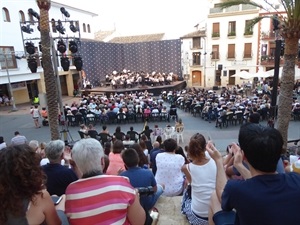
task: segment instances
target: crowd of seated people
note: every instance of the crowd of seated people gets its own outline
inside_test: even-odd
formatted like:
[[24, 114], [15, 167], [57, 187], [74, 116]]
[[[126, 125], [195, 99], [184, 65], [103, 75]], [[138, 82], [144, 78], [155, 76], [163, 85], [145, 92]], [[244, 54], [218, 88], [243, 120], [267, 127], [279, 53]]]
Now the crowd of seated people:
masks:
[[192, 89], [188, 89], [177, 92], [168, 93], [167, 98], [171, 103], [195, 116], [198, 115], [209, 122], [215, 122], [216, 127], [222, 127], [234, 124], [234, 125], [249, 121], [249, 119], [253, 114], [257, 114], [259, 121], [265, 120], [266, 122], [271, 116], [271, 101], [268, 95], [263, 95], [247, 97], [237, 94], [233, 94], [233, 92], [227, 89], [223, 89], [219, 95], [214, 90], [204, 90], [193, 88]]
[[143, 121], [143, 122], [151, 120], [164, 121], [169, 121], [171, 117], [175, 116], [177, 119], [177, 113], [176, 108], [167, 109], [162, 99], [158, 97], [153, 97], [151, 93], [146, 92], [134, 93], [116, 94], [109, 97], [103, 95], [99, 96], [83, 96], [79, 102], [73, 102], [70, 107], [67, 103], [64, 107], [67, 122], [69, 126], [78, 126], [81, 124], [95, 124], [98, 122], [102, 124], [136, 122]]
[[153, 71], [152, 73], [147, 73], [143, 71], [132, 71], [124, 69], [124, 70], [119, 72], [115, 71], [112, 72], [112, 74], [107, 74], [105, 78], [106, 83], [111, 84], [112, 88], [131, 88], [138, 85], [146, 86], [153, 86], [166, 85], [170, 84], [178, 79], [178, 75], [175, 74], [171, 72], [172, 73], [162, 73]]
[[[145, 224], [145, 218], [153, 208], [159, 196], [182, 196], [181, 209], [190, 224], [234, 224], [234, 220], [243, 220], [245, 224], [266, 224], [298, 224], [300, 218], [297, 212], [298, 199], [300, 198], [300, 175], [293, 172], [285, 172], [284, 167], [291, 167], [288, 163], [284, 164], [281, 158], [283, 142], [281, 135], [276, 129], [251, 122], [241, 126], [238, 139], [240, 146], [233, 142], [228, 146], [226, 156], [222, 156], [215, 146], [201, 134], [197, 133], [190, 137], [185, 154], [174, 138], [168, 138], [163, 142], [158, 138], [150, 141], [145, 131], [139, 141], [131, 146], [125, 146], [124, 141], [114, 138], [110, 144], [101, 145], [99, 141], [92, 138], [85, 138], [75, 143], [72, 149], [59, 140], [50, 141], [46, 146], [40, 146], [37, 141], [31, 140], [28, 146], [23, 144], [18, 145], [13, 144], [0, 151], [0, 167], [3, 172], [0, 176], [1, 197], [2, 201], [0, 208], [0, 224], [12, 223], [21, 224], [20, 220], [27, 221], [29, 225], [43, 222], [69, 225], [86, 224], [98, 222], [109, 224], [115, 213], [119, 213], [122, 220], [129, 221], [134, 224]], [[62, 211], [56, 211], [54, 206], [43, 207], [51, 201], [50, 194], [62, 195], [64, 200], [59, 204], [63, 204]], [[96, 217], [86, 215], [85, 210], [97, 210], [121, 200], [127, 203], [114, 207], [108, 207]], [[152, 193], [147, 197], [138, 195], [133, 189], [145, 186], [152, 186]], [[274, 220], [274, 209], [281, 212], [283, 204], [286, 209], [287, 216], [282, 214]], [[120, 133], [124, 136], [126, 141], [130, 141], [130, 136], [118, 128], [114, 133]], [[23, 204], [30, 205], [28, 214], [20, 208]], [[100, 133], [109, 134], [108, 128], [104, 125]], [[81, 130], [88, 135], [88, 129], [82, 125]], [[132, 211], [140, 213], [138, 219], [132, 215]], [[99, 206], [99, 199], [108, 199]], [[182, 120], [178, 120], [177, 125], [183, 126]], [[46, 181], [43, 175], [42, 170], [47, 174]], [[14, 178], [6, 174], [14, 172]], [[78, 207], [78, 201], [86, 207]], [[39, 199], [33, 204], [29, 203], [34, 199]], [[30, 179], [32, 174], [36, 175], [35, 179]], [[45, 155], [40, 149], [45, 147]], [[64, 221], [64, 216], [68, 216], [68, 221]], [[43, 212], [36, 209], [42, 206]], [[13, 200], [10, 194], [13, 189]], [[155, 126], [152, 133], [159, 127]], [[121, 211], [116, 212], [116, 207]], [[12, 201], [17, 204], [14, 207]], [[269, 205], [274, 206], [270, 210]], [[254, 197], [253, 192], [257, 193]]]

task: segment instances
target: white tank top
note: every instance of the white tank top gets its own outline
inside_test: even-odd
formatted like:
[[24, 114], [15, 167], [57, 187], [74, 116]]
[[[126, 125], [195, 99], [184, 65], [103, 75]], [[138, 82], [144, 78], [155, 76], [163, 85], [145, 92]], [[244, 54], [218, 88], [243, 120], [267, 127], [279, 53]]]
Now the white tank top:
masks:
[[201, 217], [208, 217], [208, 214], [210, 199], [212, 193], [215, 189], [216, 177], [216, 171], [217, 173], [216, 165], [213, 159], [209, 159], [208, 163], [204, 165], [196, 165], [192, 163], [189, 164], [189, 168], [192, 180], [192, 199], [191, 208], [194, 213]]

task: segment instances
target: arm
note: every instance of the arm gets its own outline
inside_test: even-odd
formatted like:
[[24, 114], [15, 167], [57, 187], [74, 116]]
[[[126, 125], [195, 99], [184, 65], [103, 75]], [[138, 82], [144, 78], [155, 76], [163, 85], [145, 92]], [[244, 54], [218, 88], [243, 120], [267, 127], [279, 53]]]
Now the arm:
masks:
[[221, 203], [221, 197], [225, 186], [227, 182], [227, 178], [225, 172], [223, 164], [223, 160], [222, 157], [220, 153], [215, 147], [212, 142], [209, 141], [206, 147], [206, 149], [213, 160], [215, 161], [217, 169], [216, 184], [216, 193], [219, 200]]
[[142, 206], [140, 205], [139, 196], [138, 192], [136, 190], [136, 195], [133, 204], [128, 207], [128, 211], [127, 216], [129, 220], [131, 225], [144, 225], [146, 217], [145, 212]]
[[44, 207], [43, 208], [43, 212], [45, 216], [45, 221], [47, 225], [61, 225], [61, 221], [57, 214], [55, 207], [50, 195], [49, 194], [46, 190], [44, 190], [42, 199], [43, 203], [42, 203]]
[[235, 155], [234, 160], [234, 165], [235, 167], [244, 179], [248, 179], [252, 177], [252, 176], [249, 170], [244, 166], [242, 162], [243, 160], [243, 154], [241, 150], [238, 150]]
[[190, 173], [187, 168], [188, 164], [187, 165], [183, 165], [181, 169], [181, 171], [185, 174], [187, 182], [190, 183], [191, 183], [192, 179], [191, 181], [191, 177]]

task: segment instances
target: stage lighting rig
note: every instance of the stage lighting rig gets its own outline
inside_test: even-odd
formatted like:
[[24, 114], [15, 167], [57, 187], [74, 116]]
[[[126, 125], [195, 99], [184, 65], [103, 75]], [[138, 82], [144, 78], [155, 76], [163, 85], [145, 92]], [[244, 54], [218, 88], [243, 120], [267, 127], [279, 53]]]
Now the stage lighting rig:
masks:
[[31, 42], [27, 42], [26, 41], [25, 46], [27, 53], [31, 55], [35, 53], [35, 47], [33, 43]]
[[70, 62], [68, 58], [66, 57], [61, 57], [61, 65], [64, 71], [69, 71]]
[[69, 40], [69, 49], [73, 54], [78, 52], [78, 46], [75, 40], [71, 40], [70, 42]]
[[70, 13], [69, 15], [68, 11], [65, 11], [67, 10], [63, 7], [61, 7], [60, 10], [63, 15], [68, 18], [70, 17]]
[[30, 70], [32, 73], [36, 73], [37, 71], [37, 62], [36, 58], [32, 57], [30, 57], [29, 59], [28, 57], [27, 63], [28, 61], [28, 66]]
[[73, 23], [73, 21], [70, 21], [70, 26], [69, 27], [72, 32], [76, 33], [78, 30], [78, 29]]
[[74, 64], [75, 66], [77, 71], [81, 71], [82, 70], [83, 62], [81, 57], [80, 56], [76, 56], [75, 58], [74, 56]]
[[57, 22], [58, 24], [56, 26], [56, 30], [60, 32], [58, 33], [60, 33], [64, 35], [65, 33], [65, 29], [62, 24], [61, 20], [58, 20]]
[[31, 34], [31, 32], [35, 31], [31, 28], [30, 27], [29, 23], [26, 27], [25, 25], [21, 27], [21, 30], [26, 33]]
[[62, 39], [58, 41], [57, 47], [58, 51], [62, 54], [65, 53], [67, 48], [66, 49], [66, 45]]
[[28, 13], [37, 19], [40, 20], [40, 17], [38, 13], [31, 8], [29, 8], [28, 11]]

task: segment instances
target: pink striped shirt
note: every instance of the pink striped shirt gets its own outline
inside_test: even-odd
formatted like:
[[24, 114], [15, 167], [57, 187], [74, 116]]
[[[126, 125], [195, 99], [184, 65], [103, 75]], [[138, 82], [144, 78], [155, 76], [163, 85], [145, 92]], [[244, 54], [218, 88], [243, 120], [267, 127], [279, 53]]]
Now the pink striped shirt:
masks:
[[126, 177], [105, 175], [100, 175], [98, 176], [82, 179], [81, 179], [70, 184], [66, 191], [66, 196], [65, 213], [69, 219], [70, 225], [99, 225], [116, 224], [128, 225], [130, 224], [127, 218], [127, 208], [135, 201], [135, 190], [131, 185], [129, 181]]

